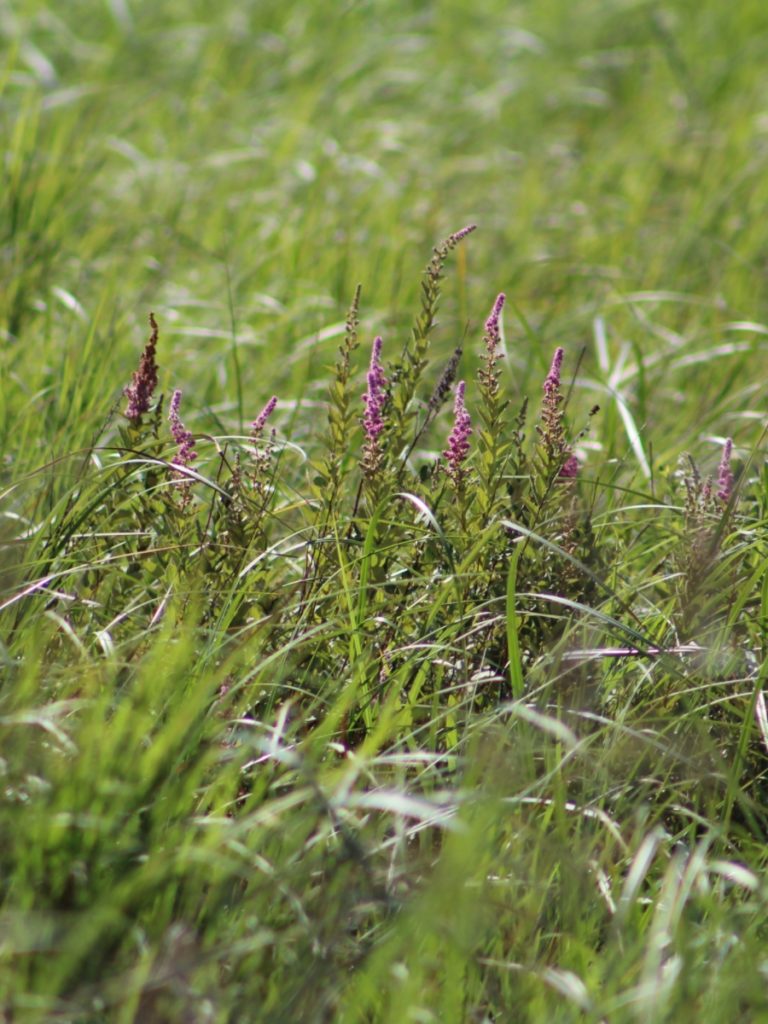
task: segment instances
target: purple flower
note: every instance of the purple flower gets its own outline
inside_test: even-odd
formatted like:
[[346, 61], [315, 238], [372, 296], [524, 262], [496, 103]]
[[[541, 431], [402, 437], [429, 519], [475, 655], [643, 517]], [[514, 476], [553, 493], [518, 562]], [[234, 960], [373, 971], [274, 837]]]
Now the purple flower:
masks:
[[197, 457], [194, 437], [184, 426], [179, 416], [179, 410], [182, 393], [180, 389], [174, 389], [170, 403], [168, 417], [173, 438], [178, 447], [178, 451], [172, 460], [172, 464], [183, 468], [189, 466]]
[[469, 224], [453, 233], [449, 237], [446, 241], [452, 249], [467, 236], [476, 230], [477, 224]]
[[126, 387], [123, 392], [128, 401], [124, 414], [135, 425], [143, 414], [149, 411], [151, 398], [158, 381], [158, 369], [155, 358], [158, 335], [158, 326], [155, 319], [154, 314], [150, 313], [149, 318], [151, 329], [151, 334], [140, 359], [138, 370], [133, 373], [131, 384]]
[[562, 364], [564, 356], [564, 348], [558, 347], [555, 351], [549, 372], [544, 383], [545, 405], [557, 407], [560, 402], [561, 372]]
[[558, 347], [555, 351], [549, 371], [543, 386], [544, 394], [541, 412], [541, 421], [538, 431], [548, 465], [557, 468], [557, 476], [572, 477], [578, 470], [578, 463], [569, 462], [573, 455], [572, 449], [566, 439], [563, 418], [561, 386], [561, 373], [564, 354], [563, 348]]
[[[275, 430], [272, 430], [270, 438], [263, 444], [259, 444], [252, 454], [249, 476], [253, 485], [262, 496], [266, 496], [265, 484], [269, 472], [272, 454], [274, 449]], [[277, 406], [277, 396], [272, 396], [251, 425], [251, 440], [259, 443], [267, 420]]]
[[485, 325], [484, 343], [485, 347], [484, 365], [480, 369], [478, 376], [481, 394], [488, 405], [494, 406], [499, 392], [499, 377], [497, 366], [500, 357], [499, 348], [501, 342], [500, 323], [500, 317], [505, 301], [505, 295], [501, 292], [497, 297]]
[[370, 366], [367, 376], [367, 393], [362, 397], [366, 407], [363, 422], [367, 441], [375, 442], [384, 429], [383, 411], [386, 399], [386, 393], [387, 379], [382, 369], [380, 360], [382, 347], [382, 337], [376, 337], [373, 344]]
[[251, 425], [251, 436], [256, 439], [261, 435], [267, 420], [274, 410], [277, 404], [277, 397], [273, 396], [266, 404], [260, 413]]
[[559, 477], [563, 479], [572, 479], [577, 477], [580, 467], [578, 459], [575, 455], [570, 455], [566, 460], [559, 472]]
[[500, 315], [505, 302], [505, 293], [500, 293], [495, 301], [490, 315], [485, 325], [485, 335], [486, 345], [489, 355], [493, 355], [497, 347], [501, 343], [500, 326]]
[[447, 447], [443, 454], [448, 465], [446, 471], [453, 481], [458, 484], [461, 480], [463, 471], [463, 463], [468, 455], [470, 446], [469, 439], [472, 433], [471, 418], [465, 406], [464, 398], [465, 394], [465, 382], [461, 381], [457, 383], [454, 407], [454, 425], [448, 438]]
[[730, 466], [732, 455], [733, 443], [731, 438], [727, 438], [724, 446], [720, 463], [718, 469], [717, 485], [718, 484], [717, 496], [722, 502], [727, 504], [732, 494], [734, 478]]
[[381, 365], [382, 338], [377, 336], [373, 343], [370, 365], [367, 377], [367, 390], [363, 398], [365, 409], [362, 422], [364, 428], [365, 438], [362, 463], [364, 472], [369, 476], [373, 475], [378, 467], [381, 457], [378, 440], [385, 428], [384, 411], [387, 399], [386, 389], [388, 382]]

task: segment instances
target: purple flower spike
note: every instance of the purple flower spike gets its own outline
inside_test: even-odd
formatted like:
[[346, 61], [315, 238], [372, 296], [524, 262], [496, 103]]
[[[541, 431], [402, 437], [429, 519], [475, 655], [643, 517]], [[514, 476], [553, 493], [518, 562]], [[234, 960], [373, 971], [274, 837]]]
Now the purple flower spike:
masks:
[[503, 434], [504, 423], [502, 416], [503, 408], [499, 405], [500, 378], [498, 364], [501, 358], [501, 338], [500, 319], [506, 296], [501, 292], [497, 297], [486, 321], [483, 340], [485, 349], [482, 365], [478, 373], [478, 379], [481, 398], [486, 408], [485, 419], [489, 426], [491, 433]]
[[450, 235], [448, 241], [452, 242], [452, 246], [457, 244], [470, 234], [476, 230], [477, 225], [473, 223], [467, 225]]
[[194, 437], [184, 426], [179, 416], [179, 410], [182, 393], [180, 389], [175, 389], [170, 402], [168, 417], [173, 438], [178, 447], [178, 450], [171, 463], [180, 467], [188, 467], [197, 457]]
[[251, 425], [251, 436], [255, 438], [259, 437], [263, 430], [267, 420], [277, 406], [277, 397], [273, 396], [266, 404], [260, 413]]
[[367, 391], [363, 399], [366, 406], [363, 421], [367, 440], [375, 441], [384, 429], [383, 412], [387, 379], [382, 369], [380, 360], [382, 348], [382, 337], [376, 337], [373, 344], [370, 366], [367, 376]]
[[471, 418], [465, 406], [464, 398], [465, 394], [465, 382], [461, 381], [457, 384], [454, 407], [454, 423], [453, 428], [448, 438], [447, 448], [443, 454], [448, 464], [446, 472], [456, 483], [460, 482], [463, 470], [462, 465], [468, 455], [470, 446], [469, 439], [472, 433]]
[[733, 443], [731, 438], [727, 438], [723, 450], [721, 460], [718, 469], [717, 485], [718, 484], [717, 496], [723, 503], [727, 504], [732, 494], [734, 478], [730, 466], [732, 455]]
[[155, 359], [158, 336], [158, 327], [154, 315], [150, 313], [149, 318], [151, 329], [151, 334], [140, 359], [138, 370], [133, 373], [131, 384], [126, 387], [123, 392], [128, 401], [124, 414], [132, 423], [136, 424], [142, 415], [149, 411], [151, 398], [158, 381], [158, 367]]
[[564, 351], [563, 347], [558, 347], [554, 353], [550, 368], [544, 382], [544, 395], [542, 404], [540, 424], [537, 429], [541, 440], [547, 465], [553, 469], [557, 467], [557, 476], [566, 479], [572, 478], [578, 474], [579, 465], [573, 454], [573, 450], [566, 438], [562, 405], [561, 379]]
[[501, 341], [500, 328], [500, 317], [505, 301], [505, 293], [500, 293], [496, 299], [490, 315], [485, 325], [485, 331], [486, 343], [489, 353], [492, 354]]
[[362, 419], [365, 436], [362, 465], [365, 474], [370, 477], [375, 474], [381, 459], [378, 440], [385, 428], [384, 411], [387, 399], [387, 389], [388, 381], [381, 366], [382, 338], [378, 335], [373, 342], [371, 358], [367, 379], [367, 389], [363, 399], [366, 408]]
[[554, 354], [550, 369], [544, 383], [545, 402], [559, 402], [560, 397], [561, 375], [561, 371], [564, 354], [564, 348], [558, 347]]

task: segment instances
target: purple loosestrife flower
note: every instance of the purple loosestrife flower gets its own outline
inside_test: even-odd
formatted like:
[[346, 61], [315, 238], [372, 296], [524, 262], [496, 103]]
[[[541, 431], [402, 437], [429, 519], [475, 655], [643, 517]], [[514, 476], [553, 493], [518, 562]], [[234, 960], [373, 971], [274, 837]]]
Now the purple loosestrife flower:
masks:
[[454, 406], [454, 425], [448, 438], [447, 447], [443, 454], [447, 463], [446, 471], [457, 486], [461, 484], [464, 472], [463, 464], [469, 452], [470, 445], [469, 440], [472, 433], [471, 418], [465, 406], [465, 382], [461, 381], [457, 383]]
[[267, 420], [277, 406], [277, 397], [273, 395], [251, 425], [251, 437], [255, 439], [261, 436]]
[[558, 347], [554, 354], [549, 372], [544, 382], [544, 394], [541, 413], [541, 425], [537, 427], [548, 465], [557, 467], [558, 477], [573, 478], [578, 470], [578, 463], [572, 463], [573, 452], [566, 439], [563, 421], [561, 383], [561, 374], [564, 352], [563, 347]]
[[477, 224], [471, 223], [453, 233], [447, 239], [445, 244], [450, 246], [452, 248], [459, 244], [463, 239], [476, 230]]
[[[179, 410], [182, 394], [181, 389], [174, 389], [170, 403], [168, 417], [173, 438], [178, 447], [178, 451], [171, 461], [173, 465], [184, 468], [188, 467], [197, 457], [194, 437], [184, 426], [179, 416]], [[183, 479], [185, 474], [178, 474], [186, 485], [190, 483], [189, 478]]]
[[377, 336], [373, 343], [370, 365], [367, 377], [367, 390], [363, 398], [365, 409], [362, 422], [365, 436], [362, 464], [365, 475], [370, 477], [376, 472], [381, 460], [381, 452], [379, 446], [379, 438], [385, 428], [384, 411], [386, 405], [388, 380], [383, 371], [381, 364], [382, 338]]
[[544, 383], [545, 401], [556, 407], [560, 404], [561, 371], [564, 354], [564, 350], [561, 346], [555, 350], [549, 372]]
[[[254, 487], [263, 494], [265, 493], [265, 483], [270, 467], [271, 459], [274, 447], [275, 432], [273, 428], [271, 435], [267, 441], [253, 452], [252, 459], [252, 467], [249, 476]], [[267, 420], [277, 406], [277, 396], [272, 396], [251, 425], [251, 439], [254, 443], [260, 441]]]
[[499, 376], [497, 368], [497, 364], [500, 358], [499, 347], [501, 343], [500, 318], [505, 301], [505, 295], [501, 292], [495, 301], [485, 325], [484, 343], [485, 347], [484, 365], [479, 372], [479, 380], [481, 391], [485, 393], [487, 402], [494, 403], [499, 391]]
[[717, 496], [723, 503], [727, 504], [730, 499], [733, 489], [733, 473], [730, 467], [733, 445], [732, 438], [727, 438], [723, 450], [721, 460], [718, 469], [717, 485], [718, 484]]
[[458, 246], [463, 239], [473, 232], [476, 228], [476, 224], [469, 224], [448, 236], [442, 243], [434, 248], [433, 255], [427, 270], [427, 276], [435, 283], [440, 277], [442, 268], [450, 252]]
[[495, 301], [490, 315], [485, 326], [486, 342], [489, 353], [494, 352], [501, 340], [500, 329], [500, 317], [505, 301], [505, 293], [500, 293]]
[[559, 479], [573, 479], [577, 477], [580, 467], [578, 459], [575, 455], [569, 455], [559, 473]]
[[138, 370], [133, 373], [131, 384], [126, 387], [123, 392], [128, 401], [124, 414], [132, 423], [136, 424], [142, 415], [149, 411], [151, 397], [158, 382], [158, 369], [155, 357], [158, 338], [158, 327], [153, 313], [150, 313], [149, 318], [151, 329], [151, 334], [140, 359]]

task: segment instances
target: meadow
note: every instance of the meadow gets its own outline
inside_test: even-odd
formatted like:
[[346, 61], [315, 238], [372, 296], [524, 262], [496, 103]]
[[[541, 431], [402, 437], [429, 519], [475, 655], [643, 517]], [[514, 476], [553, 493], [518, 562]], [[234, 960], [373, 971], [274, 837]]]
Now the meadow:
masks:
[[0, 0], [0, 496], [0, 1021], [69, 1024], [412, 1024], [768, 1022], [768, 703], [768, 473], [765, 468], [768, 227], [768, 6], [756, 0], [481, 0], [280, 0], [66, 0]]

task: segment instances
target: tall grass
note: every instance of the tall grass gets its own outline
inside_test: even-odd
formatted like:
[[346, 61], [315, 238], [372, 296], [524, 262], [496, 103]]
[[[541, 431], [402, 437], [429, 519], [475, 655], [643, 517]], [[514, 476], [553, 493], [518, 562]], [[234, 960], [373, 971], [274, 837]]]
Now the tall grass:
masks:
[[73, 3], [66, 12], [31, 2], [0, 9], [9, 70], [0, 81], [3, 140], [1, 421], [4, 446], [0, 620], [0, 925], [0, 1011], [8, 1021], [755, 1021], [765, 1014], [766, 601], [762, 256], [762, 6], [608, 4], [462, 5], [223, 4], [168, 3]]

